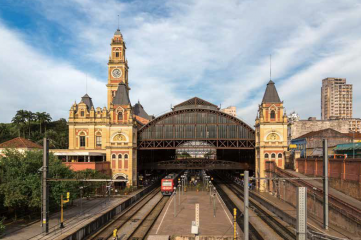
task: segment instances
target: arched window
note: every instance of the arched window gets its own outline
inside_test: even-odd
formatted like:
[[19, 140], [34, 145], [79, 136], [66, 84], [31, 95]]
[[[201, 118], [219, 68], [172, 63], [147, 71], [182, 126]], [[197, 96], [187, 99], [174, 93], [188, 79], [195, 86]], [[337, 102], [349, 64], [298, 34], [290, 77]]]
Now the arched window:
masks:
[[84, 132], [80, 133], [79, 141], [80, 147], [85, 147], [86, 143], [86, 138]]
[[269, 158], [269, 154], [267, 152], [265, 155], [265, 159], [268, 159]]
[[282, 154], [280, 152], [278, 155], [279, 160], [280, 159], [282, 159]]
[[84, 114], [84, 111], [81, 111], [81, 115], [83, 118]]
[[122, 159], [122, 154], [119, 154], [118, 157], [118, 159]]
[[124, 169], [128, 169], [128, 154], [124, 154]]
[[274, 153], [272, 153], [271, 156], [271, 158], [276, 158], [276, 154]]
[[96, 147], [101, 147], [102, 145], [102, 137], [100, 132], [99, 131], [96, 135]]
[[275, 118], [275, 112], [273, 109], [270, 114], [271, 121], [272, 120], [276, 119]]
[[116, 155], [114, 153], [112, 156], [112, 159], [116, 159]]
[[123, 114], [124, 113], [120, 112], [118, 114], [118, 120], [123, 120]]

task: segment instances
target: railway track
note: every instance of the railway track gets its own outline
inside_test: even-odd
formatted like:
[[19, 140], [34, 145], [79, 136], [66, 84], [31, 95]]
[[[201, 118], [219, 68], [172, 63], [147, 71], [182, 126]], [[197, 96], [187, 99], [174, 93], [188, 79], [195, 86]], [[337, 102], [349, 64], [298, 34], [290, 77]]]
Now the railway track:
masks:
[[[251, 198], [249, 198], [249, 206], [257, 215], [259, 217], [271, 228], [280, 236], [284, 239], [288, 239], [291, 240], [296, 239], [296, 233], [295, 229], [288, 225], [286, 226], [284, 222], [280, 220], [272, 214], [265, 210], [263, 206], [262, 206], [257, 202]], [[227, 183], [226, 186], [243, 201], [244, 200], [243, 195], [243, 190], [240, 190], [238, 186], [236, 186], [233, 184]]]
[[[233, 212], [233, 209], [236, 208], [239, 214], [236, 221], [237, 221], [237, 223], [243, 231], [244, 230], [243, 228], [244, 224], [243, 217], [241, 217], [241, 212], [243, 215], [243, 211], [236, 206], [236, 205], [227, 195], [222, 189], [218, 187], [217, 190], [217, 191], [222, 199], [229, 210], [231, 212]], [[263, 240], [264, 238], [262, 236], [256, 229], [253, 225], [254, 224], [249, 223], [249, 238], [252, 240]]]
[[[345, 215], [349, 218], [357, 222], [361, 222], [361, 210], [351, 205], [339, 198], [329, 193], [329, 204], [334, 208]], [[318, 190], [316, 191], [312, 189], [316, 186], [304, 180], [300, 179], [296, 181], [298, 182], [292, 180], [288, 180], [297, 186], [306, 186], [308, 189], [308, 191], [311, 191], [319, 197], [322, 198], [324, 193], [322, 188], [318, 188]], [[277, 174], [280, 174], [287, 177], [297, 177], [292, 174], [286, 171], [281, 169], [276, 170], [280, 172]]]
[[150, 194], [140, 201], [131, 207], [119, 216], [111, 221], [97, 232], [87, 239], [99, 240], [112, 239], [113, 232], [116, 228], [118, 231], [118, 237], [123, 240], [130, 239], [144, 239], [153, 225], [169, 198], [170, 197], [163, 197], [160, 192], [160, 188], [156, 188], [158, 189], [153, 190]]
[[[249, 207], [256, 213], [258, 217], [277, 233], [278, 235], [284, 239], [288, 239], [291, 240], [296, 239], [296, 233], [295, 229], [291, 226], [282, 221], [277, 218], [273, 214], [268, 211], [259, 203], [251, 198], [249, 198]], [[222, 183], [230, 190], [242, 201], [244, 201], [243, 194], [243, 190], [242, 190], [232, 182], [223, 178], [222, 179]], [[251, 226], [250, 228], [251, 232], [256, 231], [258, 231], [252, 227], [255, 230], [251, 230]], [[243, 226], [243, 220], [242, 218], [242, 222], [240, 226], [244, 227]], [[219, 188], [217, 188], [217, 191], [222, 190]], [[255, 239], [260, 239], [258, 238], [252, 238]], [[217, 177], [221, 178], [219, 175]]]

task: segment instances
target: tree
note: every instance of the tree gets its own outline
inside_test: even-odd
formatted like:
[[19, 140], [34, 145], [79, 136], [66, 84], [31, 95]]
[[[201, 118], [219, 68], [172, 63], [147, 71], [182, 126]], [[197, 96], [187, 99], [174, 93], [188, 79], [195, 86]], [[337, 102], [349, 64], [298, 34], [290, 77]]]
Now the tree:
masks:
[[50, 115], [51, 114], [49, 114], [45, 112], [36, 112], [35, 114], [35, 118], [38, 123], [39, 123], [40, 129], [40, 133], [42, 133], [42, 126], [44, 123], [45, 127], [45, 133], [46, 131], [46, 124], [48, 124], [52, 119]]
[[[42, 166], [42, 151], [27, 151], [23, 153], [10, 149], [5, 151], [6, 157], [1, 158], [0, 167], [2, 170], [2, 181], [0, 184], [0, 192], [2, 195], [5, 207], [13, 210], [15, 216], [16, 218], [19, 212], [31, 212], [40, 210], [41, 202], [41, 172], [38, 171]], [[76, 198], [78, 195], [78, 187], [79, 183], [75, 182], [56, 182], [51, 183], [50, 192], [50, 207], [53, 209], [58, 208], [60, 201], [60, 195], [64, 194], [68, 191], [72, 193], [72, 198]], [[74, 178], [75, 176], [74, 172], [67, 167], [59, 160], [54, 155], [50, 154], [49, 159], [49, 178]]]
[[28, 124], [29, 136], [28, 138], [30, 139], [31, 129], [31, 124], [34, 119], [34, 113], [33, 113], [30, 111], [25, 111], [25, 116], [27, 124]]
[[23, 135], [25, 138], [24, 126], [26, 122], [26, 120], [27, 114], [25, 110], [18, 110], [15, 116], [13, 117], [12, 122], [13, 123], [17, 126], [19, 133], [19, 137], [20, 135], [21, 130], [23, 130]]

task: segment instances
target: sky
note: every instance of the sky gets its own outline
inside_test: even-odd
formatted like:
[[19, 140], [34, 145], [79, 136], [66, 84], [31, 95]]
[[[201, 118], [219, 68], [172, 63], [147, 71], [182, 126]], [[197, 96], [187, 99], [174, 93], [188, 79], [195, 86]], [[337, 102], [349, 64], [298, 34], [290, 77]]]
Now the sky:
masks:
[[354, 117], [361, 117], [361, 58], [361, 2], [357, 0], [279, 0], [275, 1], [247, 0], [226, 0], [222, 1], [202, 0], [163, 1], [159, 0], [146, 1], [134, 0], [127, 1], [115, 0], [65, 0], [59, 1], [37, 0], [0, 0], [0, 122], [10, 122], [18, 109], [50, 113], [54, 120], [68, 117], [69, 110], [74, 102], [78, 102], [86, 92], [92, 97], [95, 107], [106, 107], [107, 62], [110, 54], [110, 41], [118, 25], [126, 42], [129, 71], [130, 99], [134, 105], [138, 100], [149, 114], [159, 115], [170, 111], [171, 106], [196, 96], [223, 107], [237, 106], [237, 116], [253, 127], [258, 107], [261, 102], [267, 83], [270, 79], [270, 55], [272, 55], [272, 77], [288, 114], [296, 110], [302, 120], [312, 116], [320, 118], [321, 105], [320, 96], [322, 80], [327, 77], [342, 77], [353, 85], [353, 107]]

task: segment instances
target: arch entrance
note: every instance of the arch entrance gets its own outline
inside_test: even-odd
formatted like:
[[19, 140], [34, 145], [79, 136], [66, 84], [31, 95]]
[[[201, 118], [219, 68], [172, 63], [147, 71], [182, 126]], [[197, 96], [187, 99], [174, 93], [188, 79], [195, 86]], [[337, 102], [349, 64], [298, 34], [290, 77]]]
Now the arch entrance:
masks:
[[220, 111], [217, 106], [202, 99], [195, 97], [175, 106], [172, 111], [161, 116], [155, 119], [138, 130], [138, 167], [140, 170], [145, 169], [249, 169], [254, 169], [255, 132], [252, 128], [241, 120], [237, 118]]

